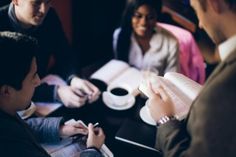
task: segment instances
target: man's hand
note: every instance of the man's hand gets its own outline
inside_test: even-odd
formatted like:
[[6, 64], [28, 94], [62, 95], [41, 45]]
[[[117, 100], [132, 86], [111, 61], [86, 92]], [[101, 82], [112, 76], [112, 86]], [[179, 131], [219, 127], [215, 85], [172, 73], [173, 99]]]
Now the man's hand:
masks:
[[87, 97], [83, 95], [83, 93], [82, 92], [78, 93], [79, 92], [75, 93], [74, 91], [70, 86], [64, 85], [66, 86], [58, 86], [57, 93], [57, 95], [60, 101], [67, 107], [73, 108], [80, 107], [84, 105], [87, 99]]
[[88, 134], [87, 143], [87, 147], [95, 147], [99, 149], [100, 149], [103, 144], [104, 144], [105, 136], [102, 129], [100, 128], [94, 128], [94, 126], [90, 123], [88, 126]]
[[174, 107], [173, 103], [168, 95], [165, 90], [161, 86], [157, 88], [154, 90], [150, 84], [148, 88], [151, 96], [149, 98], [148, 106], [150, 110], [150, 113], [153, 119], [157, 122], [159, 121], [161, 117], [166, 116], [174, 116]]
[[85, 127], [80, 123], [71, 123], [73, 124], [68, 124], [60, 126], [59, 131], [60, 137], [64, 138], [78, 134], [87, 135], [88, 133], [88, 129]]
[[81, 91], [83, 95], [87, 97], [89, 103], [91, 103], [95, 101], [99, 98], [100, 93], [101, 93], [98, 88], [88, 81], [83, 79], [77, 78], [79, 77], [74, 77], [71, 81], [71, 86], [72, 90], [78, 95], [81, 95]]

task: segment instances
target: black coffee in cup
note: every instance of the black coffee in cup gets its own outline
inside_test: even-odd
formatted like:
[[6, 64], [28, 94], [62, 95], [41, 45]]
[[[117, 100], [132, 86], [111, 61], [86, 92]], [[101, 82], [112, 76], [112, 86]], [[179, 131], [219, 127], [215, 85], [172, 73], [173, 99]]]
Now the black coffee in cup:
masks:
[[128, 94], [128, 91], [126, 89], [118, 87], [114, 88], [111, 90], [112, 95], [113, 94], [119, 96], [123, 96]]

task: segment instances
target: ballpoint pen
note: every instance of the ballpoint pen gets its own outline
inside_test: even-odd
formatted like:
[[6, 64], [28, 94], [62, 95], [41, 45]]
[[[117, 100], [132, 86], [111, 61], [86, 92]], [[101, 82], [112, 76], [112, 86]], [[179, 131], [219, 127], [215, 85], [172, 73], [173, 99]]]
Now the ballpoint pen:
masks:
[[93, 127], [97, 127], [99, 125], [98, 121], [97, 123], [93, 124]]

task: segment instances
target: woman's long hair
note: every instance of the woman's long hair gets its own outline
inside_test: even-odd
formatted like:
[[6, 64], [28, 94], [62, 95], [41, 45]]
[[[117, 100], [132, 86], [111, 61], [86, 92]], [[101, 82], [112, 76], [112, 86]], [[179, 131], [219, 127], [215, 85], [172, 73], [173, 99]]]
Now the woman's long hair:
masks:
[[135, 12], [140, 6], [145, 5], [151, 6], [155, 10], [157, 15], [160, 15], [161, 13], [162, 4], [162, 0], [128, 0], [126, 7], [124, 11], [123, 16], [121, 23], [121, 30], [118, 36], [117, 47], [116, 46], [117, 57], [116, 55], [117, 59], [119, 59], [128, 62], [129, 48], [130, 50], [131, 35], [133, 30], [132, 25], [132, 18]]

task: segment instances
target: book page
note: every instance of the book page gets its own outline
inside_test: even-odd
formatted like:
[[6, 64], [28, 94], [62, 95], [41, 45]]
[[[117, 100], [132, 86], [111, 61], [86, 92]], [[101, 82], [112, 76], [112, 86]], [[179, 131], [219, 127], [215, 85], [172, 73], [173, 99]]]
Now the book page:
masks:
[[[200, 91], [201, 87], [202, 86], [198, 84], [181, 74], [171, 72], [168, 76], [166, 73], [165, 77], [157, 76], [152, 76], [152, 77], [148, 79], [154, 89], [160, 87], [158, 86], [162, 86], [170, 97], [173, 103], [174, 103], [175, 111], [175, 117], [180, 120], [184, 118], [187, 114], [190, 108], [192, 102], [196, 97]], [[148, 97], [149, 97], [147, 86], [144, 81], [139, 87], [140, 90]]]
[[178, 119], [183, 119], [187, 114], [189, 110], [191, 104], [191, 100], [178, 88], [171, 82], [168, 80], [162, 77], [157, 76], [155, 82], [152, 82], [152, 86], [155, 88], [157, 88], [161, 85], [170, 97], [173, 103], [174, 103], [175, 113], [175, 117]]
[[192, 101], [196, 98], [200, 91], [202, 87], [200, 84], [190, 79], [182, 74], [173, 72], [168, 72], [170, 73], [166, 73], [164, 77], [170, 81], [170, 82], [174, 83], [177, 88], [178, 88], [183, 92], [184, 92], [185, 95]]
[[140, 82], [141, 84], [142, 78], [143, 80], [142, 74], [138, 69], [134, 68], [130, 68], [118, 76], [115, 80], [111, 82], [109, 86], [112, 87], [124, 87], [129, 90], [132, 92], [130, 93], [136, 93], [134, 92], [138, 89]]
[[91, 75], [91, 79], [95, 79], [100, 80], [106, 83], [107, 84], [111, 84], [109, 83], [113, 80], [119, 75], [123, 72], [125, 71], [125, 69], [129, 68], [129, 65], [125, 62], [118, 60], [113, 59], [113, 60], [110, 61], [103, 66], [93, 74]]
[[181, 90], [173, 83], [166, 79], [165, 80], [162, 76], [159, 81], [162, 86], [170, 97], [173, 103], [174, 103], [175, 113], [175, 117], [180, 120], [184, 118], [187, 114], [190, 108], [192, 101], [192, 100], [187, 97], [182, 90]]

